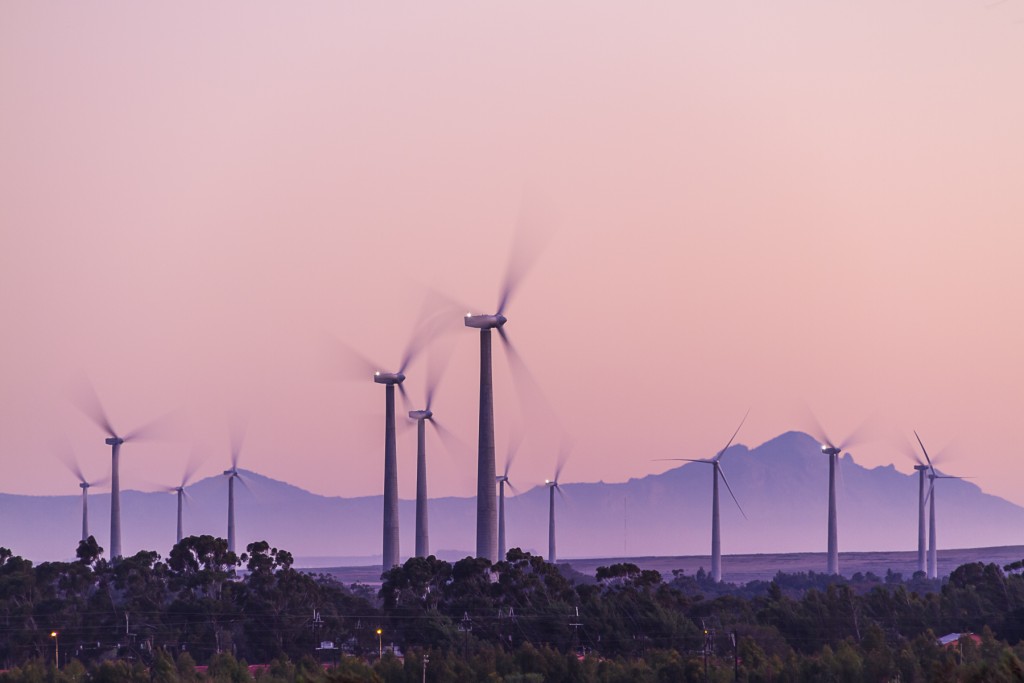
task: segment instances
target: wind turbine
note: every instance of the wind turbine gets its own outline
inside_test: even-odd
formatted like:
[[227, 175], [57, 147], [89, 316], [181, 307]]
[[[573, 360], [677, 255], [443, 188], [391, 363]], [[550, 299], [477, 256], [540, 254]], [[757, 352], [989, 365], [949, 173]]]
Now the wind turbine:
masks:
[[812, 435], [821, 443], [821, 452], [829, 457], [829, 486], [828, 519], [827, 574], [839, 575], [836, 482], [836, 474], [838, 467], [838, 455], [850, 446], [860, 441], [864, 424], [842, 442], [837, 444], [830, 439], [812, 415], [811, 417], [816, 433]]
[[[236, 553], [236, 539], [234, 493], [234, 484], [236, 479], [245, 487], [245, 482], [239, 472], [237, 467], [240, 457], [245, 434], [241, 428], [234, 428], [231, 435], [231, 468], [224, 471], [223, 475], [228, 477], [228, 501], [227, 524], [227, 533], [228, 551]], [[179, 494], [179, 542], [181, 535], [181, 498], [185, 484], [184, 479]]]
[[[183, 535], [183, 507], [184, 499], [189, 495], [185, 489], [190, 483], [199, 465], [190, 462], [186, 467], [186, 469], [178, 486], [166, 488], [165, 490], [170, 493], [175, 493], [177, 498], [177, 523], [176, 544], [181, 542]], [[229, 512], [229, 524], [232, 528], [228, 530], [233, 531], [233, 512]], [[229, 490], [229, 507], [233, 507], [233, 498]], [[229, 489], [231, 485], [229, 482]]]
[[[965, 477], [938, 474], [934, 467], [933, 462], [924, 446], [920, 437], [915, 430], [915, 436], [926, 459], [927, 464], [929, 483], [928, 491], [925, 498], [929, 505], [929, 539], [927, 573], [927, 577], [933, 579], [938, 578], [935, 503], [935, 480], [940, 479], [965, 479]], [[923, 505], [921, 511], [923, 515]]]
[[380, 365], [374, 363], [343, 342], [339, 342], [343, 354], [350, 363], [347, 374], [353, 379], [362, 379], [372, 373], [374, 383], [385, 385], [385, 418], [382, 567], [385, 572], [399, 564], [400, 551], [399, 546], [398, 483], [395, 415], [395, 389], [396, 385], [407, 403], [408, 396], [402, 382], [406, 380], [405, 371], [430, 339], [438, 332], [437, 316], [432, 314], [425, 303], [424, 310], [402, 355], [397, 371], [387, 372], [380, 370]]
[[926, 490], [925, 483], [926, 473], [929, 469], [928, 465], [920, 463], [913, 467], [919, 474], [918, 537], [918, 544], [917, 561], [918, 571], [927, 574], [926, 537], [926, 517], [925, 513], [926, 503]]
[[429, 555], [429, 538], [426, 445], [426, 423], [430, 423], [441, 438], [447, 441], [456, 438], [445, 427], [438, 422], [431, 408], [439, 383], [451, 357], [452, 346], [448, 345], [445, 351], [440, 354], [430, 353], [427, 365], [427, 384], [424, 410], [413, 410], [408, 413], [410, 419], [415, 420], [417, 424], [417, 464], [415, 557], [424, 558]]
[[553, 564], [557, 562], [555, 524], [555, 492], [557, 491], [559, 495], [564, 498], [564, 494], [561, 489], [559, 482], [559, 478], [568, 454], [568, 450], [563, 446], [557, 462], [553, 479], [545, 480], [545, 485], [549, 490], [549, 549], [547, 561]]
[[504, 561], [507, 556], [506, 530], [505, 523], [505, 490], [506, 484], [515, 494], [516, 490], [509, 479], [509, 470], [520, 443], [520, 439], [516, 439], [510, 442], [503, 474], [495, 477], [499, 488], [498, 498], [498, 547], [499, 561]]
[[79, 409], [108, 435], [104, 443], [112, 447], [112, 460], [110, 481], [111, 489], [110, 558], [113, 560], [122, 557], [121, 542], [120, 490], [119, 481], [119, 458], [121, 445], [127, 441], [150, 438], [158, 435], [162, 427], [166, 426], [167, 416], [163, 416], [121, 436], [113, 428], [92, 385], [86, 381], [79, 390], [76, 403]]
[[663, 460], [671, 460], [703, 463], [712, 465], [713, 469], [712, 506], [712, 551], [711, 572], [713, 581], [718, 582], [722, 580], [721, 559], [720, 525], [719, 489], [718, 479], [720, 475], [742, 516], [746, 517], [721, 468], [720, 460], [732, 443], [746, 419], [749, 410], [725, 446], [713, 458], [697, 459], [675, 458]]
[[69, 470], [75, 475], [79, 482], [79, 485], [82, 491], [82, 532], [81, 541], [87, 540], [89, 536], [88, 511], [88, 489], [95, 486], [101, 486], [107, 483], [107, 478], [91, 481], [87, 481], [77, 461], [72, 453], [68, 450], [68, 459], [64, 461]]
[[556, 474], [554, 480], [545, 480], [545, 485], [549, 490], [549, 541], [548, 562], [553, 563], [557, 563], [556, 544], [555, 502], [555, 491], [557, 490], [560, 496], [564, 496], [558, 482], [558, 475]]
[[498, 558], [496, 498], [494, 488], [496, 479], [491, 338], [491, 331], [496, 328], [509, 356], [517, 354], [504, 329], [507, 319], [504, 314], [510, 301], [522, 279], [535, 259], [539, 249], [537, 244], [528, 245], [525, 240], [526, 217], [521, 214], [515, 242], [500, 292], [496, 312], [492, 314], [465, 314], [464, 326], [480, 330], [480, 369], [479, 402], [476, 557], [489, 559], [493, 564]]

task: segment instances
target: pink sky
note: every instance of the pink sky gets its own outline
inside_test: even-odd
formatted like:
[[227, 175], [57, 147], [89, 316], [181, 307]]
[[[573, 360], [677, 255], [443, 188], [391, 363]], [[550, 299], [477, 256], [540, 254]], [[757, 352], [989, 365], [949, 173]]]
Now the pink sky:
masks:
[[[69, 383], [81, 371], [91, 375], [116, 427], [124, 431], [169, 408], [187, 406], [191, 423], [179, 444], [125, 446], [122, 477], [128, 488], [177, 483], [193, 438], [206, 456], [202, 476], [227, 467], [227, 413], [248, 413], [253, 420], [241, 465], [328, 495], [376, 495], [382, 484], [382, 388], [326, 380], [320, 352], [325, 331], [388, 363], [397, 362], [427, 284], [488, 313], [495, 305], [524, 185], [541, 189], [555, 207], [557, 230], [510, 307], [508, 329], [576, 445], [564, 479], [618, 481], [668, 468], [650, 458], [708, 456], [721, 447], [748, 406], [752, 413], [738, 440], [751, 445], [801, 426], [802, 403], [838, 436], [872, 414], [910, 434], [916, 428], [935, 451], [956, 439], [946, 467], [1021, 505], [1024, 462], [1016, 447], [1024, 404], [1024, 307], [1020, 260], [1024, 250], [1024, 2], [779, 2], [770, 3], [346, 3], [5, 3], [0, 6], [0, 309], [4, 325], [0, 371], [0, 490], [19, 493], [74, 494], [79, 489], [46, 447], [53, 434], [67, 434], [90, 477], [110, 468], [102, 435], [69, 404]], [[435, 410], [469, 444], [476, 444], [477, 336], [453, 319], [455, 356]], [[432, 446], [431, 494], [472, 495], [475, 451], [450, 455]], [[553, 433], [532, 426], [514, 476], [522, 487], [550, 476], [558, 443]], [[501, 352], [496, 349], [496, 423], [501, 454], [517, 405]], [[861, 463], [912, 465], [891, 443], [875, 442], [853, 451]], [[414, 496], [413, 430], [399, 439], [401, 496]], [[422, 363], [408, 371], [410, 394], [422, 397]]]

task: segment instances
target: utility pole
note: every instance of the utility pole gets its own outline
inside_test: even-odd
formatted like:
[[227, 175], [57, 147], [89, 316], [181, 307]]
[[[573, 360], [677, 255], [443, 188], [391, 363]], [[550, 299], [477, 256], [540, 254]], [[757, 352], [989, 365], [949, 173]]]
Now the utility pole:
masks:
[[575, 622], [572, 621], [573, 616], [570, 616], [570, 621], [569, 625], [573, 630], [573, 641], [572, 646], [575, 651], [575, 646], [578, 641], [578, 630], [582, 625], [582, 623], [579, 623], [579, 616], [578, 605], [575, 609]]
[[429, 662], [429, 655], [424, 652], [422, 662], [422, 683], [426, 683], [426, 673], [427, 665]]
[[708, 665], [709, 665], [708, 659], [709, 655], [711, 633], [708, 629], [703, 620], [702, 621], [702, 627], [704, 636], [703, 651], [704, 675], [704, 679], [705, 683], [708, 683], [709, 677]]
[[464, 647], [464, 660], [468, 662], [469, 633], [472, 629], [472, 620], [468, 617], [468, 612], [464, 612], [464, 616], [459, 625], [459, 630], [465, 632]]
[[738, 642], [738, 635], [735, 629], [730, 633], [734, 652], [734, 681], [739, 682], [739, 671]]

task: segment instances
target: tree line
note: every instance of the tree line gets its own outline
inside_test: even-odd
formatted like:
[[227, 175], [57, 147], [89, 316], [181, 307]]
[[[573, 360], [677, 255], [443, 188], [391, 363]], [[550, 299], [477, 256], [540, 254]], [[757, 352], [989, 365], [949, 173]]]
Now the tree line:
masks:
[[[75, 561], [33, 563], [0, 547], [0, 683], [55, 683], [151, 681], [309, 682], [458, 680], [545, 681], [905, 681], [1024, 680], [1024, 561], [1005, 566], [966, 563], [939, 582], [916, 576], [857, 574], [847, 579], [815, 573], [779, 574], [772, 580], [738, 585], [713, 582], [705, 572], [667, 576], [626, 563], [598, 568], [596, 576], [586, 576], [514, 548], [498, 563], [472, 557], [451, 563], [432, 557], [414, 558], [384, 573], [379, 590], [296, 569], [291, 554], [263, 542], [251, 543], [241, 555], [229, 552], [226, 541], [208, 535], [184, 538], [165, 558], [150, 550], [108, 562], [93, 537], [79, 544]], [[936, 637], [948, 633], [972, 633], [976, 636], [941, 646]]]

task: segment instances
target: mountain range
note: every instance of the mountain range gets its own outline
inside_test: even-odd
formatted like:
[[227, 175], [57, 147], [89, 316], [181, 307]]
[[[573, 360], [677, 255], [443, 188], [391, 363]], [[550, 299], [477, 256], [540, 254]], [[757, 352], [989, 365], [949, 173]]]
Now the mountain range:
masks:
[[[698, 463], [688, 463], [668, 471], [619, 483], [564, 483], [564, 498], [557, 498], [558, 558], [657, 556], [710, 553], [711, 467]], [[753, 449], [734, 444], [722, 457], [722, 467], [747, 517], [742, 516], [723, 485], [721, 492], [723, 553], [783, 553], [823, 551], [826, 540], [828, 462], [814, 438], [799, 432], [787, 432]], [[326, 497], [244, 470], [248, 488], [235, 488], [239, 547], [258, 539], [291, 551], [301, 566], [360, 565], [381, 562], [382, 496]], [[868, 469], [857, 464], [849, 453], [841, 456], [838, 494], [840, 551], [913, 550], [917, 541], [917, 474], [900, 473], [892, 465]], [[936, 484], [939, 549], [1018, 545], [1024, 535], [1024, 508], [985, 492], [968, 480], [947, 479]], [[0, 544], [33, 561], [73, 559], [81, 527], [81, 497], [0, 494]], [[173, 494], [122, 491], [123, 547], [126, 554], [152, 548], [165, 556], [174, 542], [176, 502]], [[430, 501], [430, 549], [441, 558], [456, 559], [471, 554], [475, 537], [475, 499], [448, 497]], [[508, 545], [544, 555], [547, 550], [548, 490], [538, 485], [506, 500]], [[226, 480], [215, 475], [191, 485], [185, 515], [185, 534], [226, 535]], [[90, 530], [105, 548], [109, 539], [109, 493], [89, 495]], [[401, 553], [404, 559], [414, 550], [414, 500], [400, 501]], [[626, 454], [622, 457], [643, 458], [645, 453]]]

